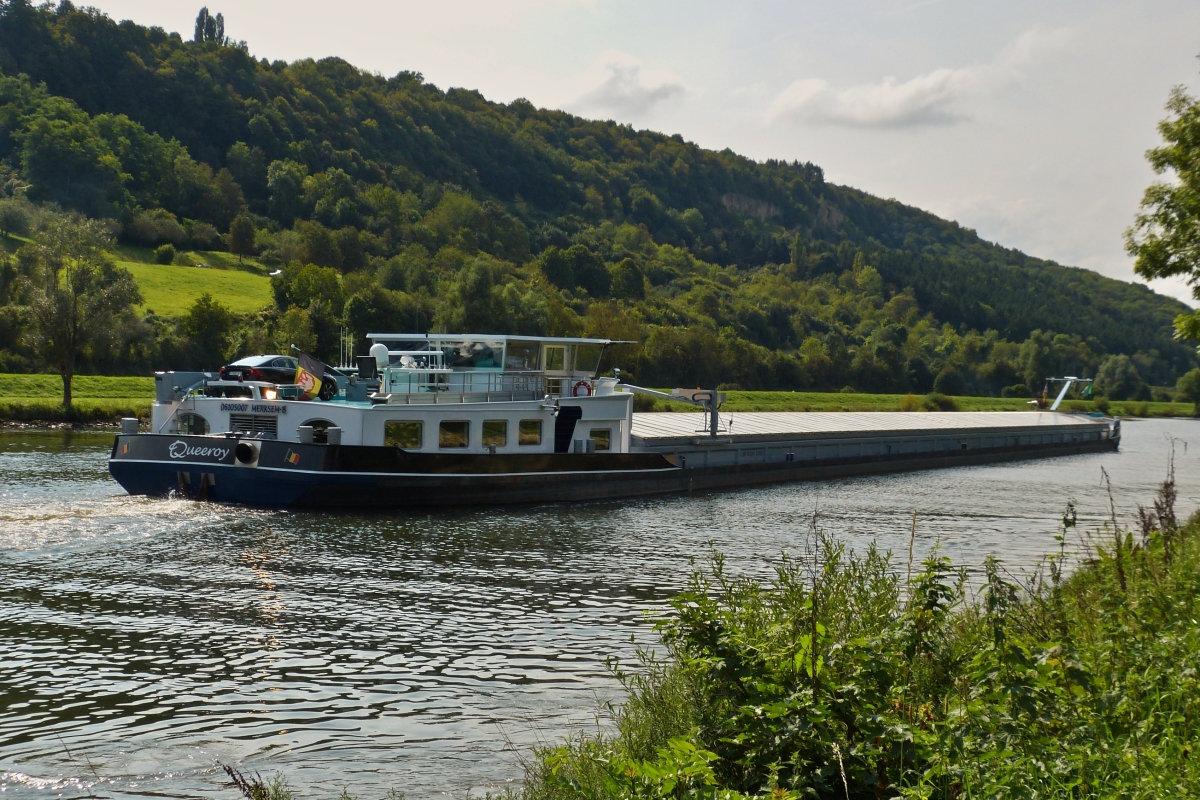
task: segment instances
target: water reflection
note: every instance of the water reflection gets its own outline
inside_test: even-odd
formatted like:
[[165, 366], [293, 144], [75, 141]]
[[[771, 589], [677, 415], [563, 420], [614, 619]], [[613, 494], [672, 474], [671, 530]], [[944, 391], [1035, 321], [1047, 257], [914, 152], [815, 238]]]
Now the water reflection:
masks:
[[[1052, 547], [1056, 523], [1068, 496], [1077, 499], [1084, 524], [1096, 524], [1109, 513], [1099, 468], [1111, 474], [1117, 508], [1128, 519], [1164, 476], [1170, 435], [1186, 440], [1200, 431], [1193, 421], [1127, 422], [1122, 453], [632, 502], [377, 516], [274, 512], [125, 497], [103, 467], [111, 437], [61, 433], [0, 434], [0, 690], [0, 782], [9, 796], [232, 796], [213, 763], [218, 760], [265, 772], [279, 768], [309, 796], [337, 795], [345, 785], [362, 798], [381, 796], [392, 785], [414, 798], [454, 794], [519, 776], [518, 758], [504, 747], [562, 735], [564, 723], [591, 724], [597, 698], [614, 692], [603, 657], [631, 653], [630, 634], [647, 635], [644, 610], [658, 607], [712, 542], [736, 569], [764, 575], [780, 551], [799, 551], [814, 511], [825, 529], [861, 545], [874, 538], [897, 553], [907, 551], [911, 514], [918, 513], [917, 557], [937, 542], [959, 563], [978, 565], [987, 553], [997, 553], [1015, 569], [1029, 568]], [[1177, 445], [1181, 507], [1200, 506], [1200, 450]]]

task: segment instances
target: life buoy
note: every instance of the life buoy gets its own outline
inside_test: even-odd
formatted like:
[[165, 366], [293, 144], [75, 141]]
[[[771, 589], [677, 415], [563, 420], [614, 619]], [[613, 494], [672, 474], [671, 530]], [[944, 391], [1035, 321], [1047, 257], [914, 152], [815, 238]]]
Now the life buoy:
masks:
[[585, 397], [590, 396], [592, 392], [590, 384], [586, 381], [580, 379], [574, 386], [572, 390], [572, 395], [575, 397]]

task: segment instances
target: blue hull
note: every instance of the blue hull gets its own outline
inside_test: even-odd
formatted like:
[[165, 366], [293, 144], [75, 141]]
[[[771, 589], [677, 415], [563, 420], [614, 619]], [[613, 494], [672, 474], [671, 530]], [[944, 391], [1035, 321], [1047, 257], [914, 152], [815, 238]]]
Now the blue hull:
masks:
[[[507, 504], [618, 499], [675, 492], [716, 490], [789, 481], [818, 480], [865, 474], [915, 470], [1117, 450], [1119, 440], [1114, 439], [915, 454], [884, 455], [681, 469], [657, 453], [622, 454], [454, 455], [411, 453], [388, 447], [305, 445], [282, 442], [145, 434], [117, 436], [109, 463], [111, 475], [132, 495], [165, 496], [173, 493], [197, 499], [254, 506], [364, 509]], [[237, 447], [255, 447], [253, 460], [237, 460]]]

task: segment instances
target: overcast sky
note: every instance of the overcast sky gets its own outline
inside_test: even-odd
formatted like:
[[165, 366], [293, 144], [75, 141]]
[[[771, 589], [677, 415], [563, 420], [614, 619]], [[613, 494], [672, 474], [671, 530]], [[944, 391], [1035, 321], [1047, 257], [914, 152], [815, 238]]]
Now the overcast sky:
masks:
[[[827, 179], [923, 208], [977, 230], [985, 238], [1036, 255], [1126, 280], [1136, 279], [1121, 242], [1146, 186], [1154, 179], [1143, 153], [1158, 142], [1156, 126], [1172, 85], [1200, 86], [1200, 2], [1175, 0], [1141, 2], [909, 0], [796, 2], [741, 0], [735, 3], [608, 0], [451, 0], [404, 2], [393, 0], [243, 0], [209, 10], [225, 14], [227, 35], [246, 40], [255, 56], [288, 60], [335, 55], [385, 76], [412, 69], [439, 87], [472, 87], [496, 102], [524, 97], [537, 104], [681, 135], [707, 148], [730, 149], [750, 157], [809, 160], [823, 166]], [[179, 31], [190, 39], [199, 0], [94, 0], [110, 16]], [[1186, 286], [1158, 281], [1153, 288], [1190, 300]]]

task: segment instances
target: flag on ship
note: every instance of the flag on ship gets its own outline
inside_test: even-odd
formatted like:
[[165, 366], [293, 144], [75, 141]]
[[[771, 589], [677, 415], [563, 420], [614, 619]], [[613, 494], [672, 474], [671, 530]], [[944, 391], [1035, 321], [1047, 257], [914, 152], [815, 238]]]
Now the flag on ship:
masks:
[[300, 350], [294, 383], [301, 388], [302, 395], [301, 399], [308, 400], [315, 399], [319, 394], [324, 377], [324, 365], [314, 357]]

